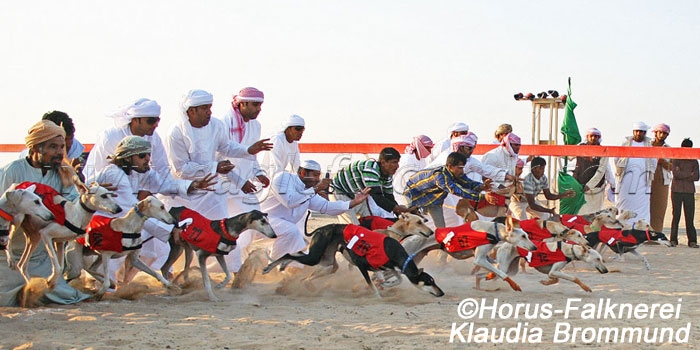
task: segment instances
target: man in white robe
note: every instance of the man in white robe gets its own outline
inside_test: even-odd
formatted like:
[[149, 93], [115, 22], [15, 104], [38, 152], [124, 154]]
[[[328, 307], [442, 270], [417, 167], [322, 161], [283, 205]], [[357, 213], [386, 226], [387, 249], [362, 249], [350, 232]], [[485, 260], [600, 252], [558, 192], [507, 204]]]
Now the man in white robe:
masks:
[[271, 176], [284, 171], [292, 172], [296, 172], [300, 164], [301, 157], [298, 143], [302, 137], [305, 130], [305, 122], [303, 118], [297, 115], [291, 115], [282, 123], [282, 130], [271, 137], [269, 141], [273, 144], [273, 148], [270, 152], [261, 152], [261, 163], [266, 172]]
[[[638, 215], [629, 221], [644, 219], [650, 222], [650, 200], [651, 186], [657, 163], [657, 159], [651, 158], [626, 158], [622, 157], [615, 159], [616, 171], [616, 184], [617, 195], [616, 204], [619, 210], [631, 210]], [[637, 122], [633, 124], [633, 136], [627, 137], [621, 146], [642, 147], [651, 147], [651, 139], [646, 137], [646, 133], [649, 128], [644, 122]]]
[[301, 220], [308, 210], [316, 211], [324, 214], [337, 215], [345, 212], [361, 203], [368, 197], [370, 189], [366, 188], [354, 195], [354, 199], [347, 201], [329, 201], [317, 192], [315, 188], [321, 181], [321, 165], [314, 160], [305, 160], [300, 166], [297, 173], [283, 172], [274, 178], [271, 188], [271, 195], [261, 206], [263, 211], [268, 213], [268, 217], [277, 237], [274, 241], [270, 255], [273, 260], [279, 258], [288, 253], [295, 253], [304, 249], [306, 245], [303, 232], [295, 224]]
[[[150, 168], [158, 173], [161, 178], [168, 180], [171, 176], [166, 152], [160, 137], [156, 131], [160, 121], [161, 107], [156, 101], [145, 98], [141, 98], [119, 108], [115, 113], [108, 116], [113, 119], [114, 126], [99, 133], [93, 148], [89, 154], [83, 172], [87, 184], [96, 181], [97, 174], [111, 163], [108, 157], [114, 153], [122, 139], [128, 136], [141, 136], [151, 144]], [[167, 257], [169, 250], [168, 244], [159, 240], [149, 240], [142, 246], [142, 255], [154, 257]], [[146, 237], [150, 237], [148, 227], [145, 231]], [[115, 267], [110, 271], [116, 271]]]
[[[258, 152], [271, 149], [271, 145], [267, 139], [260, 140], [249, 146], [244, 146], [237, 142], [230, 140], [226, 134], [227, 129], [220, 120], [211, 118], [211, 109], [213, 101], [213, 96], [204, 90], [191, 90], [184, 96], [181, 106], [181, 120], [172, 126], [165, 140], [165, 146], [171, 168], [172, 175], [179, 179], [196, 179], [208, 174], [220, 174], [225, 176], [230, 173], [234, 166], [229, 160], [220, 160], [219, 155], [231, 158], [242, 158], [253, 160]], [[228, 203], [227, 198], [229, 193], [236, 193], [242, 188], [236, 188], [233, 182], [223, 182], [220, 177], [218, 185], [214, 186], [215, 191], [191, 195], [187, 198], [175, 198], [169, 201], [171, 206], [185, 206], [198, 212], [209, 220], [218, 220], [228, 217]]]
[[395, 197], [398, 204], [407, 205], [408, 201], [403, 194], [406, 187], [406, 183], [411, 175], [426, 167], [426, 157], [430, 156], [432, 148], [434, 147], [433, 141], [427, 135], [419, 135], [414, 137], [411, 143], [404, 149], [404, 154], [399, 161], [399, 167], [393, 178], [393, 185]]
[[117, 112], [109, 116], [114, 119], [114, 126], [99, 133], [87, 160], [83, 171], [87, 184], [95, 179], [97, 173], [110, 164], [108, 158], [116, 149], [119, 142], [126, 136], [141, 136], [150, 142], [152, 150], [151, 155], [151, 168], [157, 172], [163, 178], [169, 177], [170, 171], [166, 153], [160, 137], [155, 131], [159, 124], [160, 119], [161, 107], [156, 101], [142, 98], [120, 108]]
[[[516, 134], [510, 133], [502, 137], [501, 145], [484, 154], [481, 159], [482, 163], [499, 169], [504, 171], [510, 175], [515, 176], [515, 169], [521, 144], [521, 139]], [[506, 181], [500, 181], [494, 178], [492, 190], [497, 191], [511, 184]]]
[[[264, 93], [253, 87], [247, 87], [240, 90], [238, 94], [233, 96], [231, 106], [221, 120], [226, 128], [229, 141], [237, 142], [246, 148], [260, 139], [262, 126], [257, 119], [264, 101]], [[261, 168], [256, 158], [251, 159], [245, 158], [225, 158], [236, 166], [229, 174], [231, 179], [238, 181], [233, 188], [240, 188], [240, 191], [230, 192], [228, 196], [228, 217], [260, 209], [260, 201], [256, 194], [261, 188], [269, 187], [270, 181]], [[252, 230], [247, 230], [241, 233], [237, 241], [237, 248], [224, 257], [230, 272], [238, 272], [242, 263], [247, 256], [246, 251], [250, 242], [257, 236]], [[220, 270], [219, 264], [212, 260], [211, 265], [212, 272]], [[277, 148], [273, 145], [273, 151]]]
[[[447, 154], [452, 153], [449, 151], [451, 148], [451, 141], [452, 139], [461, 135], [468, 135], [470, 130], [468, 125], [462, 122], [454, 122], [448, 129], [449, 136], [435, 143], [434, 147], [432, 148], [431, 153], [426, 159], [426, 163], [433, 163], [436, 158], [443, 152], [448, 151]], [[445, 165], [444, 161], [439, 165]]]

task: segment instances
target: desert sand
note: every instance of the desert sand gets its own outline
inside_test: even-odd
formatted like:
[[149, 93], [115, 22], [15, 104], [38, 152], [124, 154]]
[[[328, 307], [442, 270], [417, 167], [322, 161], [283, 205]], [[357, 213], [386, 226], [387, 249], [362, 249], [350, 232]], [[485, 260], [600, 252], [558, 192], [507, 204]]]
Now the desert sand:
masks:
[[[657, 347], [694, 349], [700, 346], [700, 284], [698, 280], [699, 249], [688, 249], [683, 233], [677, 248], [646, 244], [638, 250], [650, 260], [652, 270], [648, 272], [638, 258], [626, 254], [624, 261], [614, 261], [609, 250], [603, 254], [609, 269], [619, 271], [602, 274], [581, 262], [571, 264], [564, 270], [574, 274], [594, 290], [590, 294], [567, 280], [548, 286], [538, 283], [546, 276], [532, 269], [514, 276], [524, 291], [515, 293], [502, 281], [482, 282], [483, 290], [475, 290], [471, 261], [449, 260], [443, 265], [432, 255], [421, 264], [446, 293], [441, 299], [422, 292], [405, 279], [401, 285], [383, 290], [383, 299], [376, 298], [356, 269], [350, 270], [344, 262], [335, 275], [308, 284], [299, 281], [312, 270], [305, 269], [295, 274], [275, 272], [262, 276], [259, 271], [265, 261], [259, 261], [253, 281], [239, 289], [225, 288], [214, 291], [223, 302], [208, 302], [197, 272], [193, 272], [181, 295], [171, 295], [151, 277], [141, 274], [129, 285], [99, 301], [90, 301], [68, 306], [52, 305], [29, 309], [0, 307], [0, 349], [373, 349], [467, 348], [498, 345], [507, 348], [604, 348], [624, 349]], [[647, 329], [647, 340], [619, 336], [617, 340], [605, 339], [614, 330], [623, 331]], [[495, 315], [488, 309], [484, 314], [466, 318], [473, 303], [496, 307]], [[308, 222], [310, 228], [336, 222], [335, 218], [315, 217]], [[654, 330], [664, 333], [665, 339], [652, 338]], [[620, 304], [625, 304], [635, 312], [620, 312]], [[223, 274], [212, 274], [215, 282], [223, 280]], [[665, 232], [669, 232], [670, 212]]]

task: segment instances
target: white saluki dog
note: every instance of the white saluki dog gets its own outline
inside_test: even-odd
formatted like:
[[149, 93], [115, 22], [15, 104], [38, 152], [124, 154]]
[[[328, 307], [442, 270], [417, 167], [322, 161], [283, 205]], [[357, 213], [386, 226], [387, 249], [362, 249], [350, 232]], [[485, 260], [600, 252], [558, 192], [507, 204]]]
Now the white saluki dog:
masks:
[[[603, 274], [608, 272], [607, 268], [603, 263], [602, 258], [598, 252], [588, 247], [574, 243], [563, 241], [554, 241], [552, 242], [539, 242], [535, 251], [522, 252], [514, 245], [507, 243], [498, 248], [497, 258], [498, 266], [506, 270], [508, 276], [515, 276], [518, 271], [518, 258], [525, 258], [531, 266], [540, 272], [548, 275], [550, 279], [539, 281], [544, 285], [549, 285], [557, 283], [559, 278], [571, 281], [577, 284], [586, 292], [591, 292], [591, 289], [575, 276], [560, 271], [572, 260], [580, 260], [589, 264]], [[477, 276], [477, 290], [482, 276]]]
[[[402, 241], [403, 246], [416, 263], [420, 262], [427, 253], [433, 250], [442, 249], [455, 259], [462, 260], [475, 257], [474, 264], [493, 272], [509, 284], [513, 290], [521, 291], [520, 286], [504, 272], [495, 267], [488, 255], [489, 251], [500, 241], [508, 242], [527, 250], [535, 250], [536, 246], [530, 240], [526, 232], [521, 229], [514, 227], [512, 218], [508, 217], [505, 224], [486, 221], [475, 221], [461, 226], [436, 229], [436, 235], [429, 238], [418, 236], [411, 236]], [[469, 238], [463, 239], [459, 230], [471, 226], [470, 232], [480, 233], [481, 237], [475, 239]], [[462, 242], [467, 243], [464, 250], [458, 247]]]
[[[100, 255], [98, 262], [102, 264], [103, 279], [101, 288], [94, 295], [96, 299], [100, 300], [110, 285], [109, 275], [109, 260], [113, 258], [119, 258], [126, 255], [134, 267], [156, 278], [169, 290], [179, 293], [180, 288], [168, 281], [162, 276], [154, 271], [139, 258], [142, 244], [141, 232], [145, 221], [149, 218], [154, 218], [168, 224], [176, 223], [174, 219], [166, 209], [163, 203], [153, 196], [148, 196], [132, 207], [123, 218], [107, 218], [96, 216], [90, 224], [86, 236], [85, 244], [90, 245], [91, 249]], [[115, 243], [120, 246], [117, 250], [100, 249], [100, 246], [106, 246], [105, 242], [116, 236], [112, 233], [117, 233], [119, 241]], [[87, 270], [97, 278], [99, 274], [91, 272], [95, 264]], [[96, 225], [99, 220], [104, 226]]]
[[25, 248], [17, 264], [17, 268], [28, 283], [30, 277], [27, 270], [29, 258], [42, 240], [53, 266], [53, 272], [46, 280], [51, 289], [55, 287], [58, 277], [63, 272], [64, 242], [72, 240], [85, 233], [85, 229], [93, 214], [98, 210], [113, 213], [118, 213], [122, 211], [118, 204], [113, 200], [114, 194], [105, 188], [95, 184], [88, 188], [81, 183], [75, 185], [80, 194], [74, 201], [69, 201], [57, 194], [52, 199], [54, 204], [62, 206], [65, 212], [65, 222], [60, 224], [54, 220], [46, 221], [34, 215], [26, 215], [21, 225], [26, 239]]
[[[39, 196], [33, 193], [36, 187], [33, 185], [25, 189], [15, 189], [13, 184], [0, 198], [0, 245], [5, 246], [9, 240], [9, 232], [10, 226], [16, 218], [20, 223], [26, 214], [32, 214], [37, 216], [43, 220], [51, 220], [55, 217], [46, 207]], [[8, 262], [12, 260], [8, 258]]]

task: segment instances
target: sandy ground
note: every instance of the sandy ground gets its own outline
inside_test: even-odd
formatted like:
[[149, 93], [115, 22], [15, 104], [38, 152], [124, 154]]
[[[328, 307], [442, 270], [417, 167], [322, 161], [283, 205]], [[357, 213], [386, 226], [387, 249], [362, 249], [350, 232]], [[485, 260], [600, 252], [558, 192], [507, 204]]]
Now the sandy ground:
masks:
[[[31, 309], [0, 308], [0, 349], [265, 349], [371, 349], [466, 348], [493, 344], [510, 348], [600, 348], [631, 349], [656, 347], [693, 349], [700, 347], [700, 284], [697, 277], [700, 250], [687, 248], [685, 237], [680, 237], [681, 245], [675, 249], [652, 244], [639, 249], [650, 261], [653, 270], [647, 271], [640, 259], [627, 255], [624, 262], [612, 261], [610, 250], [606, 254], [609, 268], [621, 272], [601, 274], [581, 262], [566, 268], [594, 290], [589, 294], [567, 280], [546, 287], [537, 282], [545, 276], [531, 269], [514, 277], [524, 292], [514, 292], [502, 281], [487, 281], [481, 286], [490, 290], [474, 290], [474, 277], [469, 275], [473, 262], [450, 260], [443, 266], [431, 255], [421, 264], [447, 294], [439, 299], [419, 291], [406, 280], [400, 285], [383, 291], [380, 300], [367, 289], [359, 272], [342, 264], [337, 274], [309, 285], [299, 281], [310, 269], [291, 275], [276, 272], [263, 276], [258, 271], [253, 282], [240, 289], [224, 288], [215, 292], [222, 302], [208, 302], [197, 271], [181, 295], [171, 296], [152, 277], [139, 275], [130, 285], [98, 302], [93, 301], [67, 306], [53, 305]], [[647, 332], [647, 338], [604, 340], [610, 330], [623, 331], [625, 326]], [[653, 339], [654, 330], [661, 332], [663, 327], [672, 332], [672, 341]], [[332, 218], [319, 217], [309, 221], [313, 228], [336, 220]], [[484, 314], [468, 317], [474, 303], [487, 307]], [[620, 312], [620, 303], [634, 308], [636, 313]], [[223, 279], [223, 274], [213, 274], [215, 282]], [[495, 314], [488, 307], [496, 305]]]

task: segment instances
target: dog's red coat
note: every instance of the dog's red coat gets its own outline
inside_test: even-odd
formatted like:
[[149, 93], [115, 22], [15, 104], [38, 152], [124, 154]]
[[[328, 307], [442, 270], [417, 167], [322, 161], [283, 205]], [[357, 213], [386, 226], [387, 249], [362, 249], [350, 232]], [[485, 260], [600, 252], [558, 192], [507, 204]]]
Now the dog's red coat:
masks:
[[568, 259], [564, 254], [559, 248], [552, 252], [547, 246], [546, 242], [538, 241], [540, 242], [533, 242], [537, 248], [535, 251], [529, 251], [523, 248], [517, 247], [518, 254], [526, 259], [531, 267], [535, 267], [551, 265], [557, 262], [567, 261]]
[[[480, 209], [487, 206], [491, 205], [488, 201], [484, 200], [482, 200], [477, 203], [476, 201], [470, 200], [469, 201], [474, 209], [478, 211]], [[507, 198], [508, 197], [494, 193], [491, 193], [492, 197], [493, 195], [497, 200], [496, 204], [493, 205], [497, 206], [502, 207], [506, 206], [506, 202]]]
[[[189, 218], [193, 219], [193, 223], [187, 226], [180, 235], [183, 240], [199, 248], [212, 254], [221, 254], [226, 255], [230, 251], [221, 251], [217, 250], [222, 238], [218, 233], [212, 230], [211, 225], [212, 221], [195, 211], [185, 208], [180, 215], [179, 220], [183, 220]], [[232, 251], [235, 245], [230, 245]]]
[[591, 224], [582, 217], [577, 215], [565, 214], [561, 214], [561, 223], [567, 227], [571, 229], [577, 230], [581, 232], [585, 232], [585, 226]]
[[528, 219], [519, 221], [520, 228], [527, 233], [531, 241], [535, 242], [536, 241], [542, 241], [551, 238], [552, 236], [551, 232], [546, 229], [539, 226], [538, 219]]
[[98, 215], [94, 215], [86, 228], [86, 236], [78, 239], [78, 242], [86, 246], [88, 246], [93, 250], [101, 250], [106, 251], [121, 252], [123, 251], [122, 240], [123, 233], [114, 230], [110, 227], [110, 223], [115, 218], [110, 218]]
[[389, 262], [389, 258], [384, 249], [384, 241], [387, 237], [384, 235], [370, 230], [361, 226], [349, 224], [345, 228], [343, 232], [344, 239], [346, 243], [350, 242], [356, 235], [358, 239], [351, 248], [356, 255], [366, 258], [371, 267], [378, 268]]
[[599, 240], [604, 243], [611, 245], [618, 241], [621, 242], [635, 244], [640, 244], [632, 234], [625, 236], [623, 234], [623, 230], [614, 228], [608, 228], [604, 226], [600, 228], [599, 236]]
[[54, 197], [60, 194], [56, 190], [48, 185], [34, 182], [23, 182], [16, 186], [16, 189], [25, 189], [32, 185], [36, 186], [34, 193], [41, 197], [43, 203], [51, 212], [54, 216], [57, 223], [61, 225], [65, 225], [65, 219], [66, 217], [65, 210], [61, 204], [54, 204]]
[[394, 224], [394, 221], [381, 217], [377, 216], [366, 216], [359, 219], [361, 226], [362, 226], [371, 230], [387, 229], [390, 226]]
[[471, 223], [466, 223], [466, 224], [454, 227], [442, 228], [437, 228], [435, 231], [435, 237], [438, 243], [442, 243], [451, 231], [455, 234], [448, 242], [444, 244], [446, 252], [456, 252], [473, 249], [479, 246], [487, 244], [493, 244], [493, 240], [489, 239], [487, 233], [473, 230], [471, 227]]

